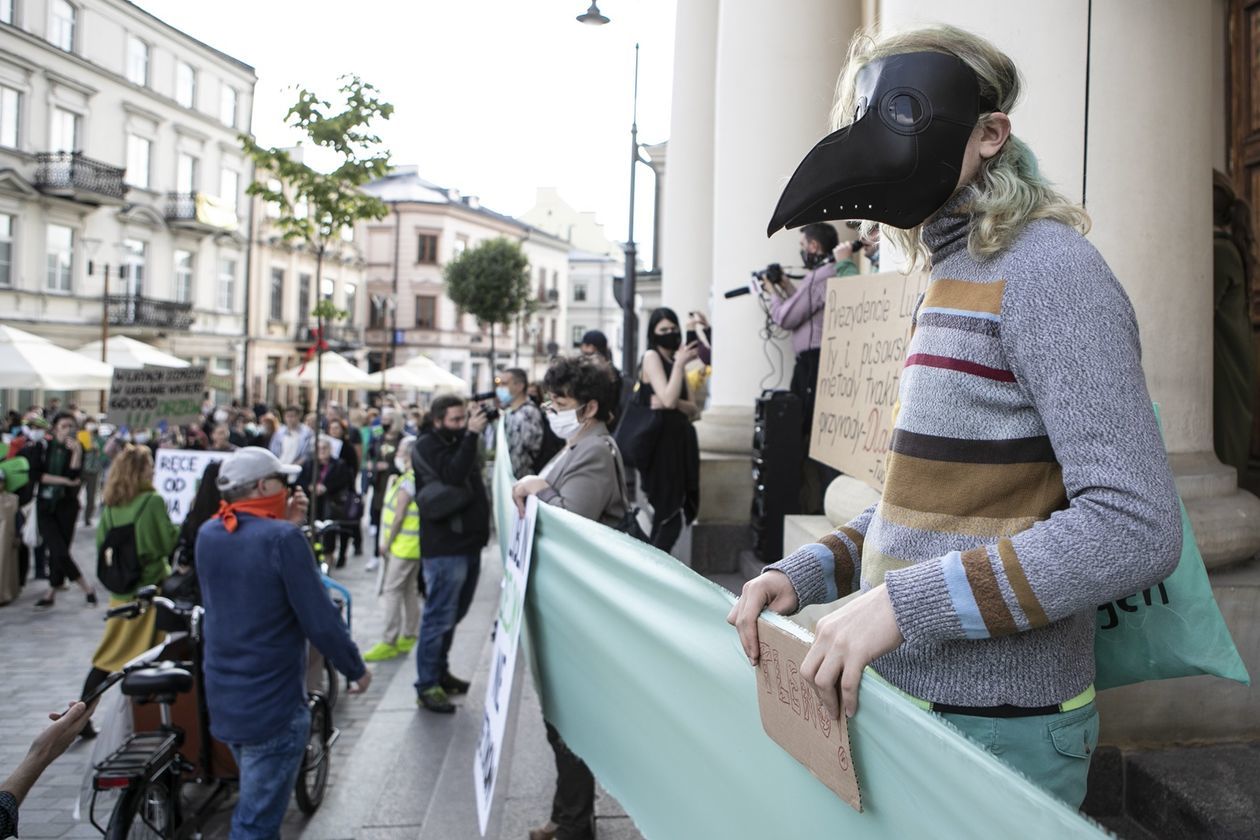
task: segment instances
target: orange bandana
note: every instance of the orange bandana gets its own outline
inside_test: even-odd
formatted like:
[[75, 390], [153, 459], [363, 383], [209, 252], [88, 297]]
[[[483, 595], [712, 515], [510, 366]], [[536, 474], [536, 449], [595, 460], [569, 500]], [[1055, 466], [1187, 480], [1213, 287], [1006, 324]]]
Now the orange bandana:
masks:
[[238, 526], [237, 513], [245, 513], [271, 519], [284, 519], [286, 511], [287, 494], [284, 490], [271, 496], [250, 498], [231, 503], [221, 501], [219, 509], [214, 518], [222, 519], [225, 529], [230, 533], [234, 532]]

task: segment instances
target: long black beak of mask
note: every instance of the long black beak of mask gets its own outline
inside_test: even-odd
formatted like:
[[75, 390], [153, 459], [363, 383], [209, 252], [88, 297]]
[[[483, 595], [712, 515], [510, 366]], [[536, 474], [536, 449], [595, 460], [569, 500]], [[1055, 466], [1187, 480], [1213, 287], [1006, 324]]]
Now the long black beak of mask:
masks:
[[768, 234], [810, 223], [854, 219], [871, 220], [904, 229], [916, 227], [947, 202], [958, 185], [965, 149], [980, 115], [995, 110], [995, 106], [981, 95], [975, 73], [960, 59], [938, 52], [897, 54], [870, 62], [856, 77], [856, 111], [853, 122], [822, 139], [802, 160], [780, 197], [768, 227]]

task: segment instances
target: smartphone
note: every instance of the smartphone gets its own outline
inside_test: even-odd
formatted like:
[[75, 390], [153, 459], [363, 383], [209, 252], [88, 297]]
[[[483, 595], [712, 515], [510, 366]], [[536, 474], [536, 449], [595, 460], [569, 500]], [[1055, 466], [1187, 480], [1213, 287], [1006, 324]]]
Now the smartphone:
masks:
[[687, 330], [685, 337], [685, 344], [691, 344], [697, 342], [699, 339], [697, 332], [694, 330]]
[[111, 687], [122, 679], [125, 674], [121, 671], [116, 671], [111, 673], [82, 700], [86, 705], [90, 707], [92, 703]]

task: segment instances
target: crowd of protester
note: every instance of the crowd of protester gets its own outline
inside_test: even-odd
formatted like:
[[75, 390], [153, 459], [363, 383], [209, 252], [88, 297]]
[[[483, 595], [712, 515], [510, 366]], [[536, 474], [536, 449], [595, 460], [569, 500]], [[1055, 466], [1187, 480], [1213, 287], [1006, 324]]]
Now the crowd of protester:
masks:
[[[580, 352], [554, 360], [540, 383], [518, 368], [503, 369], [495, 378], [495, 399], [476, 402], [450, 394], [437, 395], [425, 408], [389, 403], [349, 408], [329, 400], [319, 415], [302, 407], [205, 403], [199, 422], [143, 428], [116, 428], [107, 418], [58, 401], [6, 414], [0, 490], [17, 494], [18, 585], [43, 585], [35, 608], [48, 611], [72, 582], [90, 607], [98, 604], [98, 586], [114, 607], [152, 583], [217, 606], [265, 598], [266, 574], [243, 568], [241, 559], [289, 553], [282, 566], [311, 556], [307, 541], [268, 538], [271, 550], [258, 541], [279, 527], [236, 529], [256, 516], [304, 522], [309, 497], [315, 519], [335, 522], [323, 535], [323, 556], [335, 570], [366, 554], [364, 571], [376, 571], [385, 633], [361, 658], [341, 632], [315, 629], [327, 610], [313, 607], [307, 592], [302, 603], [266, 603], [276, 626], [333, 647], [334, 664], [362, 691], [370, 677], [363, 664], [415, 653], [417, 705], [440, 715], [457, 711], [451, 698], [468, 692], [469, 682], [451, 673], [448, 658], [456, 627], [469, 611], [491, 529], [487, 461], [494, 456], [497, 428], [505, 432], [518, 506], [530, 495], [617, 529], [640, 534], [624, 465], [613, 432], [625, 397], [623, 375], [612, 365], [606, 337], [595, 330], [584, 336]], [[668, 309], [652, 314], [650, 347], [631, 386], [665, 422], [641, 475], [646, 501], [653, 506], [652, 542], [668, 550], [698, 504], [693, 423], [700, 411], [694, 394], [708, 372], [696, 345], [681, 345], [678, 319]], [[560, 775], [551, 821], [532, 834], [547, 839], [565, 826], [581, 836], [593, 820], [594, 778], [550, 723], [546, 725]], [[108, 676], [155, 644], [164, 628], [155, 610], [138, 617], [109, 619], [87, 669], [81, 697], [86, 697]], [[154, 485], [156, 454], [162, 448], [225, 453], [207, 466], [182, 524], [175, 525]], [[206, 629], [207, 681], [211, 712], [240, 687], [227, 672], [216, 677], [209, 670], [237, 629], [212, 618]], [[262, 825], [283, 812], [280, 803], [251, 798], [245, 778], [236, 818]], [[215, 734], [248, 762], [252, 721], [223, 721]], [[121, 584], [95, 562], [107, 552], [132, 554], [139, 573]], [[97, 556], [88, 568], [73, 556], [75, 528], [95, 527]], [[287, 731], [300, 729], [298, 718], [278, 710], [271, 717]], [[229, 544], [237, 569], [225, 574], [220, 550]], [[285, 680], [260, 663], [259, 682]], [[74, 730], [81, 738], [96, 736], [89, 721]], [[267, 774], [288, 774], [288, 767], [266, 766]], [[286, 625], [285, 608], [302, 619]], [[490, 421], [497, 411], [504, 415], [501, 428]]]

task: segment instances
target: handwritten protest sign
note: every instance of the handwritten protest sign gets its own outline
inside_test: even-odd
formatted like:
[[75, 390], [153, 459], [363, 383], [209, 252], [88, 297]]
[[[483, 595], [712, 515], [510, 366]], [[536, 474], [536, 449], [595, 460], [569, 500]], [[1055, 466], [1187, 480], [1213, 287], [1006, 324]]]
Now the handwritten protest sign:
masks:
[[108, 421], [117, 426], [132, 429], [156, 428], [163, 420], [169, 425], [179, 425], [199, 421], [208, 370], [203, 366], [182, 368], [147, 367], [140, 370], [115, 369], [111, 385], [108, 403]]
[[538, 506], [537, 496], [532, 495], [527, 498], [525, 516], [517, 518], [513, 510], [515, 524], [504, 565], [499, 607], [493, 637], [491, 669], [485, 699], [482, 730], [474, 760], [474, 780], [480, 832], [485, 837], [492, 804], [514, 685], [518, 644], [520, 638]]
[[762, 619], [758, 619], [760, 650], [758, 673], [758, 703], [763, 727], [768, 735], [855, 810], [862, 811], [861, 796], [849, 739], [847, 720], [842, 714], [838, 721], [831, 718], [813, 690], [800, 676], [799, 667], [809, 649], [806, 642], [784, 632]]
[[179, 524], [183, 522], [195, 498], [200, 481], [207, 465], [227, 457], [231, 453], [170, 449], [158, 449], [155, 457], [154, 487], [165, 502], [172, 523]]
[[828, 284], [814, 416], [812, 422], [810, 457], [858, 478], [878, 490], [882, 489], [901, 372], [906, 355], [914, 306], [929, 278], [924, 274], [883, 273], [875, 275], [832, 277]]

